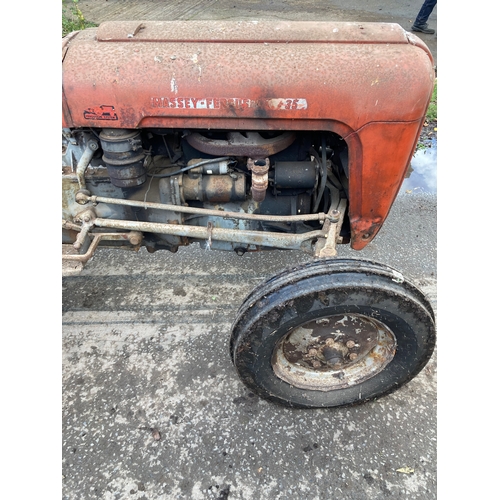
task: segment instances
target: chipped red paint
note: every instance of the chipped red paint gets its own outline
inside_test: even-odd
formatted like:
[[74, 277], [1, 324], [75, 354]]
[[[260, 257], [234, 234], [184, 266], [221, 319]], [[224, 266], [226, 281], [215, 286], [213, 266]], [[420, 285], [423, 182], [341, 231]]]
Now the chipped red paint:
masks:
[[322, 130], [335, 132], [345, 139], [349, 148], [349, 213], [351, 225], [351, 247], [360, 249], [373, 239], [386, 218], [399, 189], [417, 143], [433, 88], [434, 74], [432, 57], [424, 43], [395, 24], [367, 23], [226, 21], [146, 22], [107, 22], [96, 28], [69, 35], [63, 42], [63, 127], [102, 127], [102, 116], [94, 116], [87, 110], [114, 109], [105, 127], [126, 129], [146, 127], [243, 130]]

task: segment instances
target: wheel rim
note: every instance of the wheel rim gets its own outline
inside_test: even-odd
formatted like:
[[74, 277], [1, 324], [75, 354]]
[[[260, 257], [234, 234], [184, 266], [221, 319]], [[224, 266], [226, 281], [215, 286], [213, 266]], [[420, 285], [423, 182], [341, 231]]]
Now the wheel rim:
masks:
[[341, 389], [359, 384], [373, 377], [384, 369], [392, 360], [396, 351], [396, 339], [390, 328], [378, 321], [359, 314], [340, 314], [316, 319], [293, 329], [277, 344], [272, 357], [272, 368], [279, 378], [297, 388], [321, 391], [329, 391]]

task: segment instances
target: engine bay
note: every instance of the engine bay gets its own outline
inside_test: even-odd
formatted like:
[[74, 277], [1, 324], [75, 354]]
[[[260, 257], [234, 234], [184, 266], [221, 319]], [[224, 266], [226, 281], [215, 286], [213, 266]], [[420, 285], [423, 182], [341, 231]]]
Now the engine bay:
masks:
[[[87, 213], [88, 208], [81, 205], [82, 196], [106, 198], [106, 203], [100, 202], [93, 207], [96, 218], [146, 223], [204, 227], [209, 231], [220, 230], [291, 234], [304, 234], [321, 230], [328, 212], [339, 207], [340, 201], [348, 197], [347, 147], [345, 142], [335, 133], [316, 132], [248, 131], [144, 129], [90, 129], [66, 130], [63, 136], [63, 181], [74, 195], [74, 202], [68, 195], [63, 217], [67, 224], [63, 236], [63, 243], [74, 243], [78, 236], [69, 225], [80, 221], [82, 212]], [[187, 230], [186, 235], [141, 231], [141, 243], [151, 252], [161, 249], [176, 251], [179, 247], [200, 239], [195, 232]], [[259, 241], [227, 241], [216, 239], [213, 235], [202, 239], [201, 244], [214, 249], [234, 251], [241, 255], [248, 251], [281, 247], [280, 243], [271, 239]], [[346, 216], [340, 235], [342, 243], [349, 242], [349, 224]], [[312, 252], [317, 237], [300, 243], [301, 249]], [[124, 243], [119, 240], [107, 242], [115, 246]], [[137, 203], [136, 205], [124, 204], [124, 200]], [[167, 206], [180, 208], [168, 211]]]

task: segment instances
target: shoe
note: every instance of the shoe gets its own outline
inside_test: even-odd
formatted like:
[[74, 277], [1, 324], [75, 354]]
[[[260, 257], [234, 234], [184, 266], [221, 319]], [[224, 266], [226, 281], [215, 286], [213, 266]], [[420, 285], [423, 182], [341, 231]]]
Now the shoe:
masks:
[[412, 31], [419, 32], [426, 34], [434, 34], [435, 32], [435, 30], [430, 28], [429, 29], [427, 24], [421, 25], [416, 25], [414, 24], [411, 28]]

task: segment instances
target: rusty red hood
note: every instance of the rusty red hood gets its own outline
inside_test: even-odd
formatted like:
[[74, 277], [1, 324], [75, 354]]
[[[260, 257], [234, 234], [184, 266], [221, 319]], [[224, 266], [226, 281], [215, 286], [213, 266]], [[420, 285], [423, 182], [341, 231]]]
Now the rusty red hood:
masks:
[[92, 115], [92, 109], [101, 106], [114, 107], [113, 119], [108, 125], [128, 128], [165, 126], [165, 120], [180, 119], [186, 127], [186, 118], [195, 119], [198, 127], [240, 128], [233, 119], [245, 119], [244, 128], [268, 128], [261, 119], [334, 120], [354, 131], [372, 121], [419, 120], [425, 112], [433, 77], [431, 56], [424, 44], [395, 24], [358, 23], [269, 22], [176, 21], [172, 22], [105, 22], [99, 28], [79, 33], [68, 42], [63, 63], [63, 86], [69, 109], [68, 126], [102, 126], [102, 117]]

